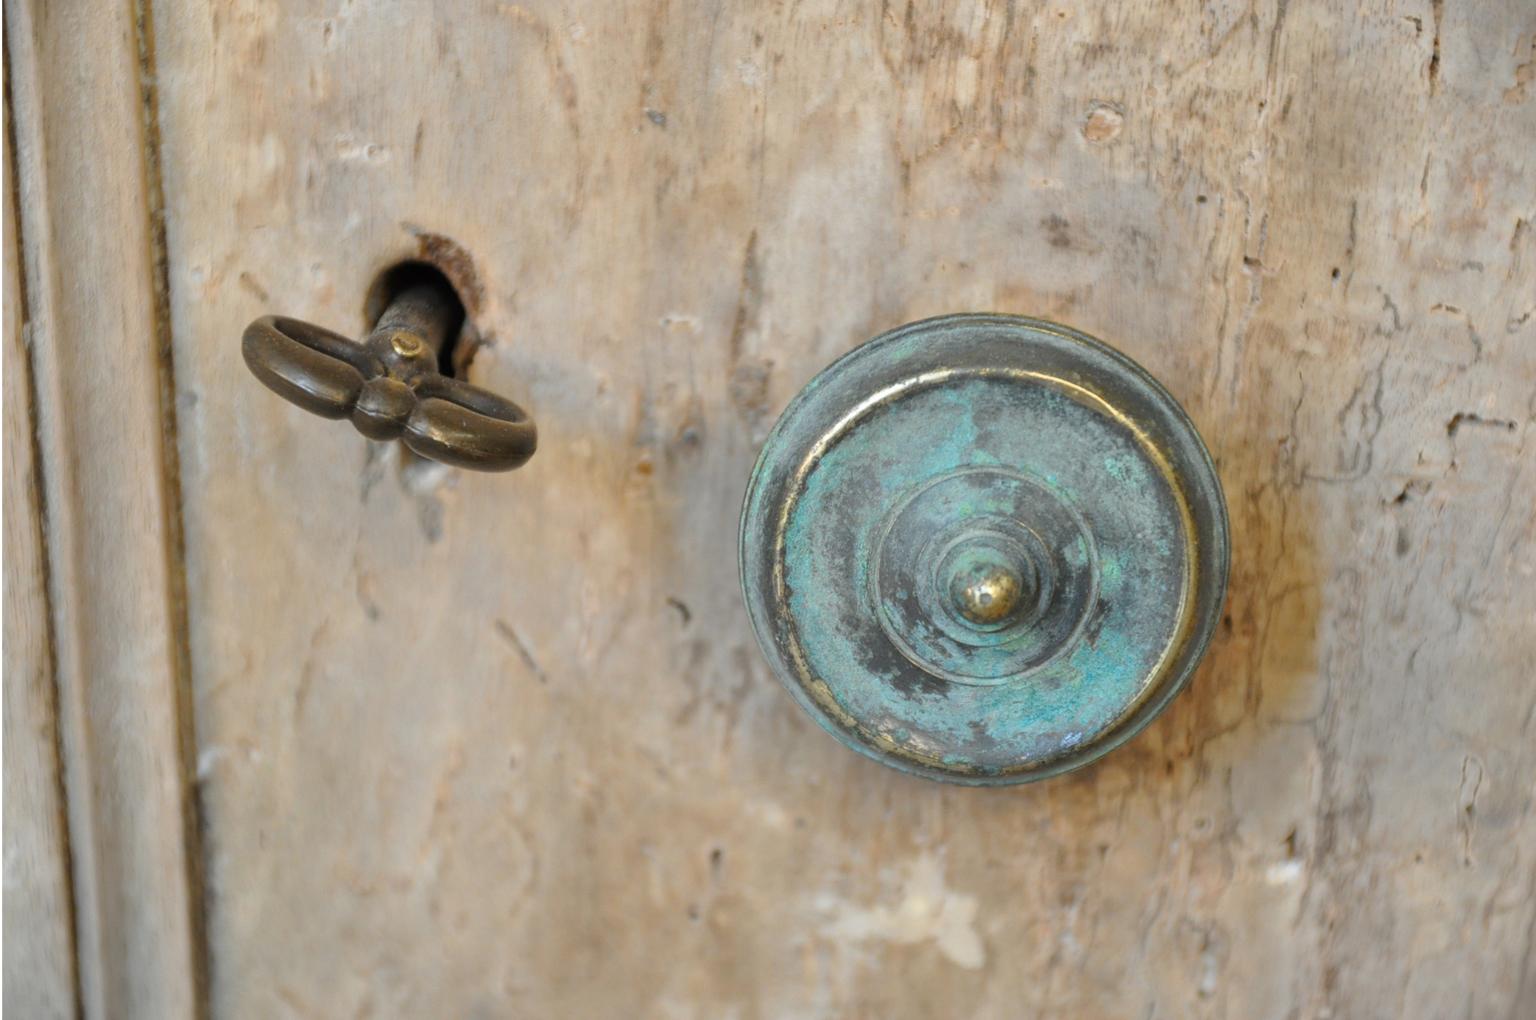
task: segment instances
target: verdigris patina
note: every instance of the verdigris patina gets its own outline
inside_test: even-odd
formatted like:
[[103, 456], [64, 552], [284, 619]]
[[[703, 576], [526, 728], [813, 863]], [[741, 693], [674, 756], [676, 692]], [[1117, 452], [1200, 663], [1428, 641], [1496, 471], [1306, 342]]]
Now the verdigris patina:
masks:
[[1045, 321], [998, 315], [955, 315], [902, 326], [857, 348], [818, 375], [789, 406], [771, 432], [749, 483], [741, 525], [741, 571], [756, 636], [783, 683], [820, 724], [849, 746], [894, 767], [936, 779], [976, 785], [1019, 783], [1058, 774], [1098, 758], [1140, 730], [1182, 688], [1203, 653], [1221, 611], [1229, 560], [1226, 508], [1212, 461], [1188, 417], [1167, 391], [1133, 361], [1085, 334]]

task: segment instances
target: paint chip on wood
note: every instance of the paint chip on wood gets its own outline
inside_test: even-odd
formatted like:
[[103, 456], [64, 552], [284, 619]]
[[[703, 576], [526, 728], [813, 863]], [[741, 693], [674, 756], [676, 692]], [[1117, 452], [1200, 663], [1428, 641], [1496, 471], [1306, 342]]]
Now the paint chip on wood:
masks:
[[952, 963], [967, 969], [980, 969], [986, 962], [985, 946], [976, 927], [977, 898], [946, 888], [942, 867], [933, 856], [923, 855], [913, 861], [897, 903], [866, 908], [846, 903], [824, 903], [835, 915], [822, 931], [834, 940], [845, 942], [883, 941], [900, 945], [914, 945], [931, 941], [939, 952]]

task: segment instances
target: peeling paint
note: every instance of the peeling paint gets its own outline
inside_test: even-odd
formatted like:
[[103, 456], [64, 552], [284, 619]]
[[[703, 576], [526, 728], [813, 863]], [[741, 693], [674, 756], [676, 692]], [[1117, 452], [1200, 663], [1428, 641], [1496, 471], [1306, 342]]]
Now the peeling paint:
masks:
[[896, 903], [865, 907], [824, 898], [819, 905], [834, 916], [821, 928], [824, 936], [840, 942], [882, 941], [898, 945], [915, 945], [930, 942], [937, 951], [956, 966], [979, 971], [986, 963], [986, 947], [977, 928], [978, 898], [946, 888], [941, 862], [932, 855], [921, 855], [912, 862]]

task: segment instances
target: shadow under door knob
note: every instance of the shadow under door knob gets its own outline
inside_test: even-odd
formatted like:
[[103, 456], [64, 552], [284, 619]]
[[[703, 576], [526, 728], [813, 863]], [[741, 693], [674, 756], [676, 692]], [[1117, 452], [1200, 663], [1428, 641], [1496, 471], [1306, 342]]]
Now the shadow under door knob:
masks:
[[334, 419], [349, 418], [361, 434], [376, 440], [399, 439], [417, 455], [458, 467], [487, 471], [509, 470], [525, 463], [536, 450], [536, 425], [516, 403], [440, 372], [439, 355], [462, 321], [463, 312], [451, 290], [432, 281], [405, 288], [392, 300], [368, 337], [359, 343], [313, 324], [276, 315], [259, 318], [244, 331], [242, 349], [247, 366], [262, 383], [289, 401], [320, 416]]

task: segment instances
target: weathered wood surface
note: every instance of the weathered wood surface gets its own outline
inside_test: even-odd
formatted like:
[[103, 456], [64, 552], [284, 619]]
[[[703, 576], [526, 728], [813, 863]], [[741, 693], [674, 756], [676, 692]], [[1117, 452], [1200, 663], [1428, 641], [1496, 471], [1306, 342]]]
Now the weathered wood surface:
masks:
[[[1536, 1012], [1536, 459], [1530, 450], [1536, 409], [1536, 12], [1526, 3], [987, 4], [716, 4], [648, 1], [597, 5], [154, 4], [159, 162], [163, 169], [213, 1014], [220, 1016], [1518, 1017]], [[802, 717], [763, 669], [736, 592], [733, 527], [756, 446], [782, 405], [823, 363], [879, 330], [926, 314], [993, 308], [1058, 318], [1110, 339], [1167, 381], [1211, 441], [1232, 507], [1235, 568], [1226, 624], [1192, 689], [1147, 733], [1088, 773], [1033, 788], [989, 792], [941, 788], [855, 758]], [[268, 310], [353, 329], [374, 273], [418, 250], [450, 260], [489, 339], [470, 375], [535, 410], [543, 449], [515, 476], [402, 476], [392, 454], [283, 404], [249, 378], [238, 356], [240, 328]], [[77, 554], [74, 585], [114, 575]], [[92, 350], [117, 351], [121, 317]]]
[[[15, 225], [14, 201], [4, 202], [4, 441], [3, 726], [4, 730], [3, 1009], [11, 1015], [60, 1020], [78, 1017], [68, 863], [68, 838], [58, 750], [57, 699], [52, 663], [43, 536], [22, 310], [21, 251]], [[5, 158], [7, 173], [12, 165], [9, 113], [6, 109]]]
[[[168, 340], [153, 221], [153, 174], [147, 157], [139, 40], [131, 4], [16, 2], [5, 4], [7, 79], [17, 141], [11, 180], [24, 256], [25, 305], [7, 295], [7, 318], [27, 331], [25, 357], [7, 348], [7, 485], [41, 486], [27, 495], [40, 501], [51, 644], [48, 657], [62, 753], [77, 962], [50, 959], [53, 968], [76, 968], [79, 1008], [89, 1018], [145, 1017], [178, 1020], [195, 1012], [200, 910], [191, 896], [202, 884], [188, 875], [199, 860], [190, 810], [185, 680], [175, 466], [162, 340]], [[6, 642], [7, 712], [12, 684], [31, 683], [28, 654]], [[13, 451], [26, 450], [35, 439], [41, 463], [33, 478], [10, 478]], [[35, 915], [14, 921], [40, 938], [62, 919], [40, 905]], [[12, 381], [34, 379], [34, 406], [13, 407]], [[6, 740], [7, 791], [18, 757]], [[7, 581], [15, 569], [7, 515]], [[63, 1015], [78, 1015], [74, 1002], [54, 1002]], [[16, 413], [33, 420], [14, 428]], [[14, 848], [7, 827], [7, 859]], [[7, 937], [13, 920], [7, 900]]]

